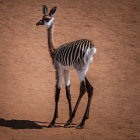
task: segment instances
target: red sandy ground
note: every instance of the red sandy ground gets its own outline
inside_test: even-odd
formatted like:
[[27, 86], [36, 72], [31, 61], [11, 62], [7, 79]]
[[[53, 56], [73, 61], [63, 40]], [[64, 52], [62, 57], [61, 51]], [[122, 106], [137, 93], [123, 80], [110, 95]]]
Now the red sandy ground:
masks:
[[[139, 92], [140, 88], [140, 52], [139, 48], [140, 44], [139, 40], [140, 36], [140, 4], [139, 0], [77, 0], [22, 0], [0, 0], [0, 140], [86, 140], [140, 140], [140, 97]], [[58, 8], [55, 14], [55, 22], [54, 39], [56, 48], [61, 44], [83, 38], [91, 39], [97, 48], [97, 53], [92, 64], [90, 66], [87, 76], [89, 80], [95, 88], [90, 111], [90, 117], [87, 121], [84, 129], [80, 130], [75, 129], [75, 125], [69, 128], [64, 128], [63, 125], [67, 121], [69, 113], [68, 110], [68, 105], [65, 93], [64, 81], [59, 104], [59, 117], [56, 126], [50, 129], [46, 127], [52, 119], [54, 110], [55, 72], [48, 51], [46, 31], [45, 27], [36, 27], [35, 24], [42, 18], [41, 7], [44, 3], [50, 8], [57, 6]], [[71, 84], [72, 104], [73, 108], [79, 95], [79, 80], [76, 72], [73, 70], [71, 73]], [[77, 124], [81, 122], [86, 106], [87, 100], [87, 95], [85, 95], [82, 100], [73, 123]]]

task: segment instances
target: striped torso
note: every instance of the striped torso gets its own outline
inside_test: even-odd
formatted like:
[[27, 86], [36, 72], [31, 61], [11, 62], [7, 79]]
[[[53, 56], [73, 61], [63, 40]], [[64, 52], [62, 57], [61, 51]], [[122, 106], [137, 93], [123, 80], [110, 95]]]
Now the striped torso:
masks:
[[93, 44], [89, 40], [85, 39], [80, 39], [82, 40], [79, 40], [65, 44], [61, 46], [55, 51], [54, 60], [60, 64], [64, 66], [70, 67], [73, 66], [76, 68], [81, 67], [85, 65], [85, 56], [86, 52], [92, 48], [93, 48]]

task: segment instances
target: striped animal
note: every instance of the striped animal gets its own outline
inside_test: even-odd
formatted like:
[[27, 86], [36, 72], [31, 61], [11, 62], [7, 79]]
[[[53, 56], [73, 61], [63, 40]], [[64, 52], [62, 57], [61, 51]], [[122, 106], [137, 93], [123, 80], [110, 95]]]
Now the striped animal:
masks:
[[[89, 118], [89, 112], [91, 100], [93, 93], [93, 88], [92, 86], [86, 77], [86, 74], [88, 70], [89, 65], [92, 61], [93, 57], [96, 52], [96, 49], [92, 43], [92, 42], [86, 39], [83, 39], [61, 45], [59, 48], [55, 49], [53, 41], [53, 36], [54, 18], [53, 16], [56, 11], [57, 7], [53, 7], [48, 14], [48, 9], [44, 4], [42, 7], [43, 16], [42, 19], [38, 22], [36, 23], [37, 27], [39, 25], [45, 25], [47, 26], [48, 38], [48, 45], [51, 57], [56, 70], [56, 81], [55, 104], [55, 109], [54, 116], [51, 122], [48, 127], [50, 127], [54, 126], [55, 122], [58, 117], [58, 104], [61, 87], [62, 79], [63, 75], [66, 87], [66, 95], [69, 105], [69, 119], [64, 126], [65, 127], [66, 127], [71, 124], [77, 110], [79, 104], [82, 97], [85, 93], [87, 90], [88, 96], [88, 100], [87, 107], [85, 113], [81, 122], [76, 128], [80, 129], [83, 128], [84, 124], [85, 124], [85, 120]], [[72, 113], [72, 111], [70, 90], [70, 70], [74, 67], [79, 76], [80, 80], [80, 93], [74, 109]]]

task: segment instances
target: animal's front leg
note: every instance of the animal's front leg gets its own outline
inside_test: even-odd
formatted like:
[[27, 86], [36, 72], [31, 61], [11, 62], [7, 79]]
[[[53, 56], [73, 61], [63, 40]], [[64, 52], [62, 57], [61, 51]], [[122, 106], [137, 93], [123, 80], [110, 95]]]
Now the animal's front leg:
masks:
[[68, 70], [65, 70], [64, 73], [64, 77], [66, 88], [66, 95], [69, 105], [69, 117], [71, 117], [72, 113], [72, 109], [71, 100], [70, 87], [70, 74]]
[[57, 117], [58, 119], [58, 104], [60, 92], [60, 88], [56, 85], [56, 89], [55, 100], [55, 110], [53, 119], [49, 125], [48, 127], [51, 128], [53, 126], [54, 126], [56, 119]]
[[69, 105], [69, 116], [70, 118], [72, 114], [72, 110], [71, 99], [70, 88], [70, 84], [69, 86], [66, 86], [66, 95]]
[[57, 82], [56, 87], [55, 100], [55, 109], [54, 116], [50, 124], [49, 124], [48, 128], [52, 128], [50, 127], [54, 126], [56, 119], [57, 117], [58, 119], [58, 104], [60, 93], [61, 87], [62, 77], [63, 75], [63, 71], [56, 71], [56, 78]]

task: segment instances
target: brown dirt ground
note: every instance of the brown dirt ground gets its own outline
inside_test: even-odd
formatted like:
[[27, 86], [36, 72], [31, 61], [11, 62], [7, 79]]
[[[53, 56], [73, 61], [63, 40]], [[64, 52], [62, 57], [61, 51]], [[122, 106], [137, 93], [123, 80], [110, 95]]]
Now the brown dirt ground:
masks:
[[[33, 0], [0, 0], [0, 139], [3, 140], [74, 140], [140, 140], [140, 97], [139, 93], [140, 87], [140, 40], [140, 0], [87, 0]], [[46, 29], [43, 27], [36, 27], [35, 24], [42, 16], [41, 7], [44, 3], [50, 8], [56, 5], [58, 8], [55, 17], [55, 24], [54, 39], [56, 48], [61, 44], [83, 38], [91, 39], [97, 48], [97, 53], [92, 64], [87, 74], [89, 81], [93, 84], [95, 89], [90, 111], [90, 117], [87, 121], [84, 130], [76, 130], [74, 125], [70, 128], [62, 127], [68, 118], [68, 105], [65, 93], [65, 88], [62, 89], [59, 105], [59, 117], [57, 121], [56, 127], [49, 129], [46, 127], [52, 119], [54, 110], [55, 71], [52, 65], [47, 46]], [[79, 80], [76, 72], [73, 70], [71, 73], [71, 84], [72, 104], [73, 108], [79, 94]], [[87, 99], [86, 94], [80, 104], [74, 122], [76, 124], [80, 123], [86, 107]]]

